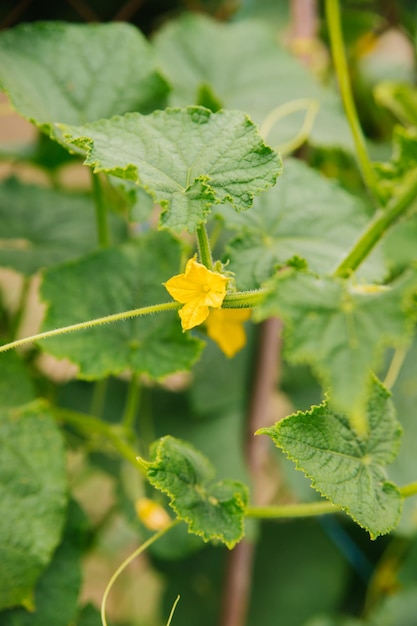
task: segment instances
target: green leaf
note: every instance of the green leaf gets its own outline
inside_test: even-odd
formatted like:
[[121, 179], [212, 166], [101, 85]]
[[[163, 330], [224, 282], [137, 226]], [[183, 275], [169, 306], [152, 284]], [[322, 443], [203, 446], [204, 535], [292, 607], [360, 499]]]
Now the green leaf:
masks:
[[11, 351], [1, 355], [0, 362], [0, 408], [7, 409], [20, 406], [29, 402], [34, 399], [34, 389], [28, 374], [28, 370], [16, 352]]
[[65, 517], [67, 495], [65, 457], [61, 435], [45, 404], [38, 402], [0, 413], [0, 553], [0, 608], [16, 606], [27, 600], [37, 579], [51, 559], [54, 550], [59, 542]]
[[168, 87], [158, 70], [150, 46], [138, 29], [126, 23], [93, 24], [87, 25], [56, 22], [41, 22], [32, 24], [22, 24], [14, 29], [3, 32], [0, 37], [0, 84], [19, 113], [48, 132], [54, 132], [53, 122], [80, 124], [131, 111], [149, 112], [163, 104]]
[[245, 114], [235, 111], [222, 111], [215, 113], [202, 107], [188, 107], [184, 109], [168, 109], [145, 116], [134, 113], [78, 127], [60, 125], [66, 141], [88, 152], [84, 163], [94, 168], [95, 172], [102, 171], [117, 177], [131, 180], [151, 194], [164, 208], [161, 218], [161, 225], [178, 232], [184, 229], [193, 232], [198, 224], [205, 221], [211, 205], [216, 203], [229, 202], [238, 211], [250, 208], [255, 195], [272, 186], [281, 172], [280, 158], [261, 139], [255, 126]]
[[395, 410], [388, 391], [374, 378], [370, 396], [367, 404], [368, 434], [362, 438], [353, 430], [347, 417], [334, 411], [327, 402], [308, 411], [295, 413], [271, 427], [258, 430], [256, 434], [266, 434], [296, 463], [296, 467], [306, 474], [315, 489], [349, 514], [356, 522], [370, 533], [371, 539], [389, 532], [397, 525], [402, 509], [402, 500], [399, 490], [393, 483], [386, 480], [385, 466], [392, 462], [398, 453], [401, 436], [401, 427], [395, 416]]
[[[81, 256], [97, 247], [97, 230], [94, 204], [91, 198], [85, 194], [65, 192], [24, 184], [12, 177], [0, 185], [0, 220], [3, 226], [0, 238], [0, 265], [11, 268], [28, 275], [35, 273], [42, 268]], [[126, 237], [126, 227], [120, 218], [111, 215], [113, 235], [117, 242]]]
[[[56, 328], [116, 313], [168, 301], [166, 291], [162, 284], [179, 267], [181, 251], [179, 243], [166, 232], [151, 232], [119, 248], [111, 248], [97, 252], [77, 261], [48, 270], [45, 274], [41, 289], [41, 296], [48, 305], [44, 329]], [[60, 358], [68, 358], [79, 366], [79, 377], [86, 379], [98, 379], [111, 374], [118, 374], [128, 369], [159, 379], [178, 371], [189, 369], [200, 353], [203, 343], [182, 332], [177, 312], [164, 312], [159, 314], [127, 320], [45, 340], [40, 343], [43, 350]]]
[[[169, 103], [174, 106], [184, 106], [201, 102], [201, 92], [210, 89], [210, 100], [225, 108], [246, 111], [257, 123], [262, 124], [267, 116], [283, 104], [294, 102], [295, 110], [275, 125], [268, 136], [268, 142], [274, 146], [291, 140], [300, 132], [306, 115], [308, 100], [311, 105], [315, 102], [321, 105], [308, 140], [317, 145], [339, 146], [351, 148], [352, 142], [349, 130], [338, 96], [330, 90], [320, 85], [302, 63], [277, 43], [275, 19], [271, 21], [274, 27], [259, 20], [246, 20], [229, 24], [220, 23], [202, 15], [188, 14], [164, 26], [154, 39], [161, 66], [172, 87]], [[301, 99], [305, 101], [301, 108], [297, 102]]]
[[170, 496], [170, 504], [180, 520], [185, 520], [189, 526], [189, 531], [201, 537], [205, 541], [218, 539], [231, 549], [244, 535], [243, 521], [248, 498], [247, 487], [238, 481], [226, 480], [214, 482], [214, 469], [206, 457], [189, 444], [167, 435], [154, 443], [151, 452], [152, 462], [148, 463], [147, 472], [149, 482], [156, 488]]
[[[271, 275], [276, 266], [297, 255], [302, 256], [314, 272], [322, 273], [330, 272], [337, 266], [368, 222], [368, 207], [359, 199], [351, 195], [334, 183], [300, 161], [289, 159], [285, 161], [284, 171], [278, 185], [255, 200], [253, 209], [247, 214], [236, 214], [226, 205], [219, 208], [218, 213], [223, 217], [226, 227], [238, 230], [238, 235], [231, 241], [226, 250], [226, 256], [231, 261], [228, 269], [235, 272], [237, 284], [241, 290], [256, 289]], [[361, 268], [361, 274], [371, 280], [383, 275], [383, 266], [379, 252]]]
[[80, 529], [75, 526], [77, 518], [80, 514], [78, 509], [74, 502], [70, 502], [69, 517], [63, 540], [56, 550], [50, 563], [40, 577], [34, 590], [33, 605], [29, 610], [22, 608], [13, 609], [0, 614], [1, 626], [67, 626], [72, 623], [77, 612], [77, 602], [82, 580], [81, 563], [81, 552]]
[[349, 281], [328, 277], [318, 277], [305, 271], [297, 272], [291, 269], [281, 271], [269, 285], [271, 291], [262, 304], [254, 310], [253, 319], [258, 321], [273, 316], [279, 316], [285, 321], [285, 350], [290, 362], [297, 363], [308, 362], [326, 387], [330, 387], [330, 401], [335, 409], [354, 417], [364, 412], [371, 371], [379, 366], [384, 347], [406, 345], [410, 338], [412, 330], [411, 307], [410, 298], [417, 285], [417, 270], [412, 268], [389, 287], [374, 285], [354, 285]]

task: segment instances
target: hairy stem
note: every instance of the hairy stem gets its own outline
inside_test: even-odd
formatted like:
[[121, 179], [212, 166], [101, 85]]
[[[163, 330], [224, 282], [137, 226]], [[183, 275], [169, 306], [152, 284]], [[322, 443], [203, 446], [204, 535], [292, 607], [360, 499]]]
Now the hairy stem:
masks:
[[113, 322], [124, 320], [131, 318], [162, 312], [179, 309], [182, 305], [177, 302], [170, 302], [168, 303], [158, 304], [109, 315], [104, 317], [75, 324], [39, 333], [35, 335], [20, 339], [0, 346], [0, 352], [4, 352], [17, 347], [37, 341], [72, 332], [91, 328]]
[[258, 289], [260, 290], [252, 291], [238, 292], [227, 294], [222, 304], [222, 308], [250, 308], [260, 303], [268, 292], [266, 289]]
[[407, 183], [398, 195], [391, 200], [386, 208], [379, 210], [364, 231], [352, 248], [341, 262], [334, 272], [334, 276], [338, 276], [343, 278], [347, 277], [359, 267], [390, 227], [396, 223], [399, 219], [408, 209], [417, 196], [417, 171], [409, 176], [409, 179]]
[[272, 519], [317, 516], [331, 513], [340, 512], [340, 509], [330, 502], [313, 502], [309, 503], [305, 503], [282, 505], [258, 506], [248, 507], [246, 511], [246, 516], [251, 518]]
[[338, 80], [342, 99], [346, 114], [351, 130], [355, 144], [359, 164], [364, 181], [368, 189], [379, 205], [383, 203], [383, 199], [379, 190], [376, 177], [367, 151], [365, 139], [360, 125], [358, 115], [352, 93], [342, 31], [339, 0], [326, 0], [326, 15], [330, 40], [333, 59]]

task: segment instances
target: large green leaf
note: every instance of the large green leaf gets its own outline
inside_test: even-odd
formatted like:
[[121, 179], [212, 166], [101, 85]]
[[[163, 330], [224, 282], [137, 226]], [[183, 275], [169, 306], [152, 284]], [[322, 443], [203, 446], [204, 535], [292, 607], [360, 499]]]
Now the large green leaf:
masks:
[[27, 600], [37, 579], [51, 559], [54, 550], [59, 542], [65, 517], [66, 501], [66, 471], [63, 444], [60, 432], [45, 406], [39, 402], [22, 407], [0, 412], [0, 563], [0, 608], [16, 606]]
[[[236, 273], [236, 280], [240, 289], [254, 289], [272, 275], [275, 266], [296, 255], [305, 258], [313, 271], [320, 273], [330, 272], [335, 268], [352, 245], [368, 221], [368, 207], [359, 199], [349, 194], [334, 182], [327, 179], [300, 161], [290, 159], [285, 161], [284, 171], [278, 185], [255, 200], [253, 209], [246, 214], [236, 214], [227, 204], [219, 208], [220, 215], [224, 218], [226, 227], [239, 230], [238, 234], [227, 247], [226, 256], [232, 260], [228, 269]], [[384, 270], [378, 253], [361, 268], [361, 273], [369, 279], [382, 276]]]
[[[161, 285], [180, 266], [180, 244], [166, 232], [150, 232], [139, 239], [120, 247], [97, 252], [77, 261], [53, 268], [45, 273], [40, 295], [48, 305], [44, 329], [55, 328], [167, 301], [166, 289]], [[78, 364], [80, 377], [87, 379], [96, 379], [112, 374], [118, 374], [127, 369], [147, 374], [153, 378], [159, 379], [171, 373], [189, 369], [200, 353], [203, 344], [186, 333], [182, 333], [177, 312], [165, 312], [159, 314], [136, 318], [46, 340], [40, 343], [44, 350], [60, 358], [65, 357]]]
[[254, 196], [273, 185], [281, 171], [281, 160], [259, 137], [256, 127], [245, 114], [235, 111], [221, 111], [214, 114], [209, 110], [202, 107], [188, 107], [184, 109], [168, 109], [145, 116], [138, 114], [130, 114], [79, 127], [60, 125], [66, 141], [88, 152], [84, 163], [94, 168], [95, 172], [102, 171], [115, 176], [131, 180], [151, 194], [165, 209], [162, 215], [161, 224], [178, 232], [186, 229], [192, 232], [198, 224], [205, 221], [211, 205], [228, 201], [238, 211], [251, 207]]
[[383, 348], [392, 345], [404, 345], [408, 343], [412, 329], [411, 306], [410, 299], [417, 286], [417, 270], [413, 268], [389, 287], [369, 285], [356, 285], [348, 281], [327, 277], [318, 277], [308, 272], [289, 269], [280, 272], [270, 284], [271, 291], [262, 304], [254, 310], [254, 319], [261, 320], [274, 315], [281, 317], [285, 322], [285, 350], [291, 362], [307, 362], [312, 365], [326, 387], [329, 386], [331, 403], [336, 409], [351, 416], [356, 416], [363, 412], [370, 380], [370, 370], [379, 366]]
[[34, 389], [31, 381], [29, 377], [28, 371], [21, 359], [15, 352], [11, 351], [3, 354], [0, 359], [0, 407], [4, 409], [21, 406], [31, 401], [34, 397]]
[[[250, 20], [229, 24], [220, 23], [203, 16], [189, 14], [169, 23], [161, 29], [154, 41], [163, 69], [172, 86], [170, 103], [175, 106], [194, 104], [205, 104], [208, 90], [212, 100], [217, 100], [217, 107], [243, 110], [249, 113], [257, 123], [262, 123], [269, 113], [281, 105], [302, 99], [315, 100], [321, 105], [309, 139], [316, 144], [347, 147], [352, 144], [348, 127], [338, 98], [335, 93], [321, 86], [301, 63], [277, 43], [275, 30], [265, 23], [255, 20]], [[288, 115], [274, 127], [267, 139], [272, 145], [281, 144], [293, 138], [301, 130], [306, 112], [305, 108]]]
[[158, 72], [151, 48], [142, 34], [133, 26], [125, 23], [95, 24], [86, 25], [55, 22], [42, 22], [33, 24], [24, 24], [2, 33], [0, 39], [0, 86], [8, 95], [13, 105], [19, 113], [48, 131], [53, 131], [52, 122], [80, 124], [131, 111], [148, 112], [163, 104], [168, 88], [165, 81]]
[[208, 459], [188, 443], [167, 435], [154, 443], [151, 451], [152, 461], [147, 464], [147, 473], [150, 483], [170, 497], [170, 504], [179, 518], [186, 521], [189, 526], [189, 531], [202, 537], [206, 541], [218, 539], [231, 548], [243, 537], [243, 521], [248, 498], [248, 488], [241, 482], [230, 480], [215, 481], [214, 469]]
[[81, 563], [81, 553], [82, 543], [80, 535], [86, 528], [76, 528], [81, 516], [80, 511], [74, 502], [70, 502], [69, 515], [63, 540], [54, 553], [52, 560], [39, 578], [34, 591], [34, 595], [29, 611], [22, 607], [12, 609], [0, 614], [0, 621], [3, 626], [67, 626], [74, 623], [74, 618], [77, 612], [77, 602], [82, 580]]
[[277, 446], [281, 448], [311, 480], [314, 488], [344, 510], [359, 524], [368, 530], [372, 538], [390, 531], [397, 525], [402, 509], [402, 499], [399, 491], [393, 483], [386, 480], [385, 466], [392, 462], [396, 456], [400, 445], [401, 431], [389, 393], [381, 384], [374, 379], [371, 393], [367, 406], [367, 414], [369, 429], [366, 436], [359, 437], [345, 416], [332, 410], [327, 402], [306, 412], [299, 412], [288, 417], [269, 428], [261, 428], [257, 434], [268, 434]]
[[[14, 269], [25, 274], [32, 274], [42, 268], [81, 256], [97, 247], [97, 227], [93, 199], [85, 194], [60, 191], [24, 184], [15, 179], [11, 178], [0, 185], [0, 220], [2, 224], [2, 232], [0, 236], [0, 265]], [[126, 236], [126, 228], [122, 220], [111, 214], [112, 231], [116, 242]]]

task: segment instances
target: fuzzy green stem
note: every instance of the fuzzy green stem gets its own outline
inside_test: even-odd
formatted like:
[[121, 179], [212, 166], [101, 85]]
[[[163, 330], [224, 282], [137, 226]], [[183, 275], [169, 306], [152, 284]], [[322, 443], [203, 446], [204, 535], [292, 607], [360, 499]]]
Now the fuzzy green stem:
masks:
[[402, 367], [406, 358], [408, 352], [406, 348], [402, 347], [395, 350], [393, 357], [390, 364], [385, 378], [383, 384], [386, 388], [391, 390], [395, 383], [400, 373]]
[[383, 199], [380, 192], [374, 170], [367, 151], [365, 139], [362, 132], [353, 96], [351, 87], [342, 31], [339, 0], [326, 0], [326, 16], [333, 59], [338, 80], [342, 99], [346, 114], [351, 130], [355, 144], [359, 164], [365, 184], [379, 205], [383, 203]]
[[412, 496], [417, 495], [417, 481], [414, 482], [399, 488], [400, 493], [403, 498], [407, 498]]
[[310, 503], [306, 503], [283, 505], [259, 506], [248, 507], [246, 510], [246, 517], [254, 518], [271, 519], [317, 516], [331, 513], [340, 512], [340, 509], [330, 502], [314, 502]]
[[210, 243], [206, 227], [204, 223], [202, 223], [197, 226], [196, 233], [198, 244], [200, 260], [209, 270], [213, 271], [213, 262]]
[[260, 303], [268, 292], [266, 289], [260, 289], [255, 291], [250, 291], [238, 292], [227, 294], [222, 303], [222, 308], [251, 308], [255, 306]]
[[395, 197], [390, 201], [386, 208], [377, 212], [373, 219], [334, 272], [334, 276], [345, 278], [355, 271], [367, 257], [386, 232], [406, 211], [417, 196], [417, 171], [410, 176], [405, 188]]
[[41, 340], [68, 333], [75, 331], [82, 330], [102, 325], [109, 323], [147, 315], [155, 313], [174, 310], [178, 310], [182, 305], [177, 302], [169, 302], [140, 308], [109, 315], [104, 317], [59, 328], [39, 333], [35, 335], [20, 339], [0, 346], [0, 352], [4, 352], [17, 347]]
[[56, 418], [74, 426], [80, 431], [89, 435], [94, 434], [100, 435], [112, 443], [114, 447], [120, 454], [124, 458], [132, 464], [138, 470], [143, 471], [143, 466], [138, 462], [135, 450], [123, 439], [115, 431], [115, 427], [95, 417], [60, 407], [53, 407], [53, 413]]
[[[106, 587], [102, 600], [101, 607], [101, 619], [103, 626], [108, 626], [106, 618], [106, 604], [109, 593], [113, 586], [115, 581], [124, 570], [132, 561], [173, 527], [179, 523], [179, 520], [175, 520], [168, 526], [161, 530], [151, 537], [137, 549], [127, 558], [123, 562], [116, 571], [115, 571]], [[171, 616], [178, 600], [178, 598], [171, 612]]]
[[122, 425], [128, 438], [132, 433], [140, 399], [140, 392], [139, 375], [133, 372], [129, 385], [125, 409], [122, 421]]
[[101, 248], [107, 248], [110, 244], [110, 238], [107, 213], [103, 193], [101, 182], [98, 175], [91, 171], [93, 194], [95, 205], [98, 241]]

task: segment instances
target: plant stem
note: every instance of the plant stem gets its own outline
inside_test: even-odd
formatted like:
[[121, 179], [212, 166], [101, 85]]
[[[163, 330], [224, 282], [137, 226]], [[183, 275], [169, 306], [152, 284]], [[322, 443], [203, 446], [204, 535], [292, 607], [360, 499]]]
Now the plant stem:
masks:
[[231, 293], [227, 294], [222, 304], [222, 308], [251, 308], [256, 305], [260, 303], [268, 292], [266, 289], [258, 289], [260, 290], [252, 291], [239, 292]]
[[246, 516], [250, 518], [271, 519], [302, 517], [316, 516], [331, 513], [340, 512], [340, 509], [330, 502], [312, 502], [310, 503], [306, 503], [283, 505], [257, 506], [248, 507], [246, 511]]
[[90, 411], [93, 416], [100, 418], [103, 412], [106, 395], [108, 381], [107, 377], [103, 379], [95, 382], [92, 397]]
[[385, 377], [383, 384], [387, 389], [392, 389], [398, 377], [407, 355], [407, 349], [403, 347], [395, 350], [394, 354]]
[[87, 434], [95, 433], [102, 436], [111, 442], [117, 451], [138, 470], [143, 471], [142, 465], [137, 461], [137, 455], [134, 449], [123, 439], [115, 432], [115, 427], [95, 417], [68, 409], [60, 407], [53, 407], [53, 413], [56, 418], [74, 426], [79, 430]]
[[386, 208], [382, 209], [377, 212], [360, 237], [333, 273], [333, 275], [345, 278], [355, 271], [359, 266], [367, 257], [388, 229], [403, 215], [417, 195], [417, 171], [410, 176], [405, 188], [395, 197], [390, 202]]
[[140, 394], [139, 375], [133, 372], [132, 374], [129, 385], [126, 403], [122, 423], [126, 436], [131, 437], [140, 399]]
[[359, 164], [365, 184], [379, 205], [383, 204], [383, 199], [380, 192], [375, 174], [367, 151], [365, 139], [362, 132], [353, 96], [351, 87], [342, 31], [339, 0], [326, 0], [326, 15], [333, 59], [338, 80], [342, 99], [346, 114], [351, 130], [355, 144]]
[[136, 317], [143, 316], [155, 313], [174, 310], [178, 310], [182, 305], [177, 302], [169, 302], [140, 308], [118, 313], [95, 319], [39, 333], [35, 335], [20, 339], [0, 346], [0, 352], [4, 352], [17, 347], [41, 340], [68, 333], [75, 331], [82, 330], [106, 324], [107, 323], [114, 322]]
[[[332, 503], [327, 501], [317, 502], [282, 505], [258, 506], [249, 506], [246, 510], [246, 517], [250, 518], [267, 519], [279, 519], [318, 516], [333, 513], [341, 512], [341, 509]], [[403, 498], [411, 497], [417, 494], [417, 481], [399, 488], [399, 492]]]
[[417, 481], [414, 482], [399, 488], [400, 493], [403, 498], [407, 498], [412, 496], [417, 495]]
[[95, 174], [92, 170], [91, 174], [92, 180], [93, 194], [95, 203], [96, 217], [98, 242], [101, 248], [107, 248], [110, 244], [110, 239], [106, 207], [104, 201], [102, 186], [98, 174]]
[[[137, 549], [128, 557], [127, 557], [114, 573], [106, 587], [102, 600], [101, 607], [101, 619], [103, 626], [107, 626], [106, 613], [106, 604], [109, 593], [115, 581], [124, 570], [132, 561], [173, 527], [179, 523], [179, 520], [174, 520], [170, 525], [164, 528], [151, 537]], [[176, 602], [173, 608], [175, 609]]]
[[202, 223], [197, 226], [196, 232], [198, 244], [200, 259], [203, 264], [210, 270], [214, 269], [213, 268], [213, 262], [210, 243], [206, 227], [204, 223]]

